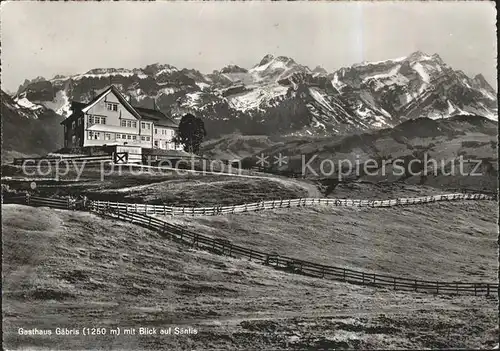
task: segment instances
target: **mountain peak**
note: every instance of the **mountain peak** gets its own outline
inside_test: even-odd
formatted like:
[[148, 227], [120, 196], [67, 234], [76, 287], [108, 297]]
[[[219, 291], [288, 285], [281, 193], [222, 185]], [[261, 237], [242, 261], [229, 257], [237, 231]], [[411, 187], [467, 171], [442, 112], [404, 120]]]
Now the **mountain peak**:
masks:
[[419, 50], [417, 50], [409, 55], [407, 58], [407, 60], [412, 61], [418, 61], [432, 59], [433, 57]]
[[220, 73], [244, 73], [248, 72], [246, 69], [236, 65], [228, 65], [221, 69]]
[[258, 65], [259, 66], [260, 66], [264, 65], [268, 63], [274, 59], [274, 56], [272, 54], [269, 54], [265, 55]]
[[318, 66], [315, 67], [312, 71], [312, 73], [320, 75], [326, 75], [328, 72], [322, 67], [318, 65]]
[[482, 74], [477, 74], [473, 79], [473, 81], [478, 87], [487, 89], [488, 90], [492, 92], [494, 92], [494, 90]]

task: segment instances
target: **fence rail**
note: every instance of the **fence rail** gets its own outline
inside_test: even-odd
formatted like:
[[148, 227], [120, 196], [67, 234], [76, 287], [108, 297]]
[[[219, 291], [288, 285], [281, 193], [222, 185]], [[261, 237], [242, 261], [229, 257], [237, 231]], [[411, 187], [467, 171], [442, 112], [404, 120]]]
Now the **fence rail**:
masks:
[[386, 200], [364, 200], [342, 199], [318, 198], [306, 198], [283, 200], [273, 200], [229, 206], [193, 207], [177, 207], [162, 205], [157, 205], [133, 203], [114, 202], [97, 200], [91, 202], [96, 209], [111, 208], [127, 212], [139, 212], [147, 214], [180, 215], [198, 216], [203, 215], [220, 215], [247, 212], [252, 212], [272, 209], [311, 206], [319, 205], [334, 206], [361, 207], [387, 207], [428, 203], [440, 201], [469, 200], [496, 200], [495, 196], [483, 194], [470, 194], [457, 193], [453, 194], [447, 194], [413, 198], [402, 198]]
[[154, 217], [135, 212], [125, 212], [114, 209], [107, 210], [97, 209], [96, 212], [104, 216], [126, 221], [158, 232], [163, 236], [174, 241], [190, 245], [194, 248], [206, 250], [216, 254], [225, 255], [236, 258], [246, 258], [284, 271], [301, 274], [313, 277], [322, 278], [362, 285], [398, 290], [430, 293], [437, 294], [469, 294], [477, 296], [498, 294], [498, 284], [483, 282], [445, 282], [415, 279], [359, 271], [346, 268], [324, 265], [280, 255], [276, 253], [267, 253], [233, 244], [228, 240], [209, 237], [189, 230], [183, 227], [166, 222]]
[[64, 162], [64, 161], [79, 162], [95, 162], [112, 161], [113, 159], [111, 155], [97, 155], [93, 156], [79, 156], [49, 157], [27, 158], [14, 158], [13, 165], [23, 165], [28, 162], [34, 165], [43, 162], [48, 164]]
[[[81, 200], [45, 198], [33, 196], [18, 196], [6, 199], [8, 203], [15, 203], [64, 209], [73, 209], [89, 210], [103, 216], [126, 221], [153, 230], [174, 241], [190, 245], [194, 248], [201, 249], [222, 255], [238, 258], [246, 258], [285, 271], [319, 278], [323, 278], [350, 283], [397, 290], [434, 293], [435, 294], [473, 294], [477, 296], [483, 295], [498, 294], [498, 284], [483, 282], [445, 282], [415, 279], [358, 271], [342, 267], [328, 266], [281, 255], [275, 252], [267, 253], [233, 244], [229, 240], [210, 237], [189, 230], [184, 227], [166, 222], [157, 218], [138, 211], [128, 211], [119, 207], [96, 205], [96, 201], [87, 204]], [[302, 200], [319, 200], [317, 199], [286, 200], [300, 206], [308, 201]], [[456, 193], [446, 195], [437, 195], [448, 199]], [[360, 200], [342, 200], [345, 206], [350, 202]], [[422, 203], [414, 199], [410, 199], [415, 201], [410, 203]], [[400, 199], [383, 201], [398, 201]], [[474, 199], [483, 199], [482, 196]]]

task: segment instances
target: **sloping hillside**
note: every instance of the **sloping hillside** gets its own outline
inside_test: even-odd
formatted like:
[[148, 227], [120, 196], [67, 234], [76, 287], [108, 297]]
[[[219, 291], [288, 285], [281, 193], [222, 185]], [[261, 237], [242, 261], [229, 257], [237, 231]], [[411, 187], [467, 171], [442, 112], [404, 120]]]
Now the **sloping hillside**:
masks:
[[226, 135], [220, 138], [208, 140], [202, 143], [200, 152], [206, 157], [214, 159], [222, 159], [229, 160], [242, 159], [251, 156], [280, 142], [277, 138], [271, 138], [265, 135], [252, 135], [230, 134], [231, 135]]
[[268, 211], [235, 215], [204, 217], [176, 217], [170, 220], [186, 225], [192, 230], [208, 233], [212, 236], [221, 237], [236, 244], [267, 252], [275, 251], [280, 254], [329, 265], [344, 266], [354, 269], [420, 279], [457, 281], [496, 281], [498, 264], [497, 225], [497, 204], [493, 201], [469, 201], [465, 202], [437, 203], [393, 208], [373, 208], [321, 207]]
[[[111, 349], [132, 350], [239, 349], [275, 350], [337, 348], [380, 349], [464, 348], [490, 348], [498, 342], [497, 298], [454, 297], [454, 298], [367, 288], [279, 272], [245, 260], [232, 259], [190, 249], [162, 239], [159, 235], [130, 224], [102, 219], [92, 214], [4, 204], [3, 209], [3, 342], [6, 349], [54, 350]], [[52, 331], [53, 335], [19, 335], [19, 328]], [[106, 328], [106, 335], [82, 335], [82, 327]], [[79, 335], [55, 335], [56, 328], [79, 329]], [[139, 335], [139, 328], [157, 328], [157, 335]], [[124, 328], [136, 328], [136, 335], [123, 335]], [[160, 330], [172, 327], [172, 335], [159, 335]], [[173, 335], [175, 327], [182, 328], [185, 334]], [[119, 336], [111, 334], [110, 329], [122, 328]]]
[[[313, 178], [325, 178], [376, 182], [385, 181], [393, 182], [398, 181], [413, 184], [422, 184], [443, 187], [468, 188], [493, 191], [497, 188], [498, 171], [496, 166], [498, 157], [497, 146], [498, 123], [479, 116], [460, 115], [448, 119], [436, 120], [424, 118], [406, 121], [394, 127], [368, 133], [310, 139], [298, 137], [270, 147], [259, 152], [247, 161], [257, 165], [258, 157], [261, 153], [268, 157], [267, 167], [277, 170], [297, 172]], [[435, 167], [431, 165], [428, 169], [428, 177], [417, 176], [420, 170], [412, 167], [413, 175], [409, 172], [410, 160], [420, 160], [421, 165], [425, 164], [425, 157], [436, 160], [438, 169], [448, 174], [455, 161], [455, 173], [443, 176], [441, 171], [434, 174]], [[460, 176], [459, 162], [460, 158], [482, 164], [477, 170], [482, 176]], [[275, 163], [280, 154], [287, 157], [286, 162], [280, 166]], [[475, 164], [471, 162], [463, 169], [468, 173], [473, 171]], [[397, 159], [402, 172], [392, 168]], [[368, 160], [372, 160], [367, 171], [364, 165]]]

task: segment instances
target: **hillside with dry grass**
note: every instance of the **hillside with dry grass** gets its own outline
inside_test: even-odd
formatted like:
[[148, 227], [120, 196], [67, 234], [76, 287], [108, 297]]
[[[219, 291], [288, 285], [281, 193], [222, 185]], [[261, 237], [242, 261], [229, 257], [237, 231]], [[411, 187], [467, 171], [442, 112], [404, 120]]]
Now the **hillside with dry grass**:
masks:
[[315, 262], [377, 273], [384, 273], [410, 278], [447, 281], [497, 281], [498, 265], [497, 222], [497, 204], [493, 201], [464, 201], [431, 203], [412, 206], [387, 208], [317, 206], [317, 207], [283, 209], [223, 216], [191, 217], [167, 217], [167, 221], [185, 225], [192, 230], [229, 240], [233, 243], [267, 252], [275, 251], [280, 254]]
[[[284, 349], [359, 348], [363, 349], [490, 348], [498, 342], [497, 297], [438, 296], [364, 287], [284, 273], [244, 260], [228, 258], [190, 249], [161, 238], [158, 234], [131, 224], [103, 219], [93, 214], [3, 204], [3, 314], [4, 349], [122, 349], [126, 350], [237, 349]], [[111, 328], [168, 327], [196, 328], [196, 335], [118, 336], [22, 336], [17, 334], [18, 328], [81, 328], [90, 326]], [[428, 270], [435, 270], [433, 262], [428, 262]], [[285, 214], [279, 225], [283, 225], [287, 219]], [[255, 241], [263, 238], [254, 236]], [[361, 250], [357, 256], [362, 259]]]

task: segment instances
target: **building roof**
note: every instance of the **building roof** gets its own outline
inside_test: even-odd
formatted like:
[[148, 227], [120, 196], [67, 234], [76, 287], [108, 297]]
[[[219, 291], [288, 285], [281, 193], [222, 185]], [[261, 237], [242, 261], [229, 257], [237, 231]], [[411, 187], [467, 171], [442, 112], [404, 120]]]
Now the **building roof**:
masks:
[[178, 127], [178, 125], [174, 120], [170, 118], [160, 111], [156, 110], [139, 107], [134, 106], [134, 107], [139, 113], [143, 119], [153, 121], [155, 125], [167, 127], [176, 128]]
[[138, 119], [141, 119], [141, 116], [113, 84], [109, 88], [105, 89], [102, 93], [97, 96], [82, 109], [83, 112], [86, 112], [96, 104], [102, 99], [110, 92], [112, 92], [116, 95], [118, 99], [127, 110]]
[[153, 121], [155, 125], [173, 128], [177, 128], [178, 124], [171, 118], [160, 111], [156, 110], [133, 106], [127, 100], [114, 85], [112, 85], [106, 89], [89, 102], [85, 103], [76, 101], [71, 101], [71, 106], [73, 113], [60, 123], [64, 124], [72, 120], [78, 113], [74, 112], [86, 112], [110, 92], [114, 93], [125, 108], [132, 114], [139, 119]]

